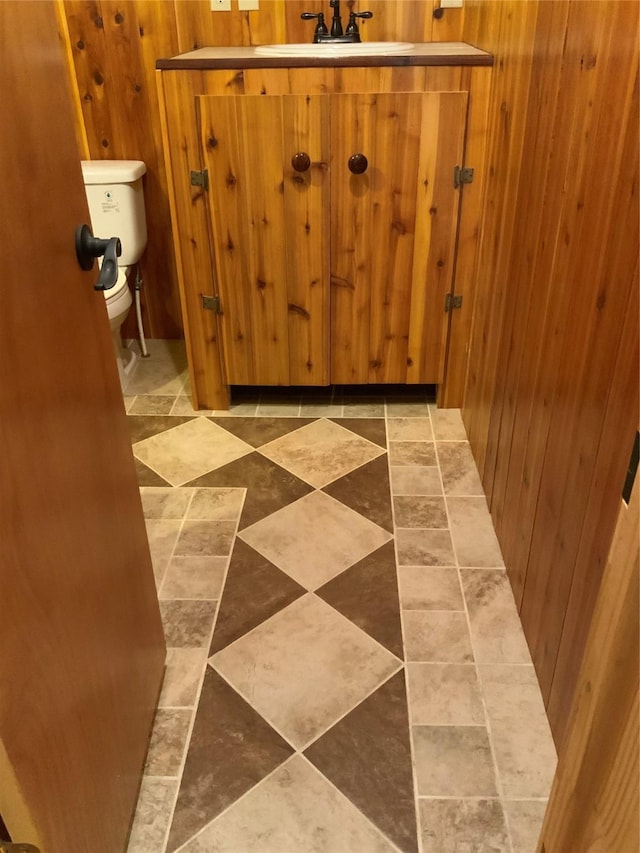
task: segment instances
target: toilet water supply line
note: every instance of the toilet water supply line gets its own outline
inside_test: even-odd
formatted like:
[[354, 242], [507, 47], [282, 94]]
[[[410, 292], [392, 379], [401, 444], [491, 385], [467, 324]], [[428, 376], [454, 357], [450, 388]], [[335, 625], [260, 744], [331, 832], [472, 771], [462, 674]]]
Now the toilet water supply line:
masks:
[[142, 318], [141, 303], [141, 296], [140, 296], [143, 283], [143, 279], [140, 272], [140, 265], [139, 262], [136, 266], [135, 297], [135, 302], [139, 339], [142, 357], [145, 358], [149, 357], [146, 345]]

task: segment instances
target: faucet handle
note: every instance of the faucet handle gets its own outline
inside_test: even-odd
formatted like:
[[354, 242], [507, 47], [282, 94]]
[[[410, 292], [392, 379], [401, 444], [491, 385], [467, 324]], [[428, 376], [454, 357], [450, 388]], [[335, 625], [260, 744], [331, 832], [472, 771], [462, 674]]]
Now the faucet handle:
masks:
[[355, 18], [368, 19], [373, 18], [373, 13], [370, 11], [366, 11], [357, 13], [352, 11], [349, 17], [349, 22], [345, 31], [347, 35], [359, 35], [359, 29]]
[[302, 20], [312, 20], [317, 19], [317, 24], [315, 29], [313, 42], [317, 44], [318, 36], [330, 34], [325, 22], [324, 15], [322, 12], [318, 13], [303, 12], [300, 16]]

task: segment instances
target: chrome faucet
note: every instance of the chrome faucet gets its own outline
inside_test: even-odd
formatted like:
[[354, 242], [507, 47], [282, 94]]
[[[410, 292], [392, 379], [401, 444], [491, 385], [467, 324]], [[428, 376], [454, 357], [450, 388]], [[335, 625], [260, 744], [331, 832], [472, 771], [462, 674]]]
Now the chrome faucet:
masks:
[[350, 11], [349, 22], [344, 32], [340, 15], [340, 0], [330, 0], [330, 6], [333, 10], [333, 14], [330, 34], [325, 21], [324, 13], [315, 13], [305, 12], [301, 14], [301, 19], [306, 20], [316, 19], [317, 23], [314, 34], [313, 43], [361, 43], [357, 19], [369, 19], [373, 17], [373, 13], [369, 11], [357, 13]]

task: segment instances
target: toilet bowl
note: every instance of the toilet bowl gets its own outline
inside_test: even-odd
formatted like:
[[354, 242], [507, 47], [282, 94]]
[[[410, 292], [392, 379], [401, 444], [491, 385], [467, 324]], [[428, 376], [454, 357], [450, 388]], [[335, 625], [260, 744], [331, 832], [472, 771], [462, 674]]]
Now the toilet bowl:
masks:
[[125, 320], [133, 303], [131, 291], [129, 284], [129, 277], [132, 267], [119, 267], [117, 281], [113, 288], [103, 292], [105, 299], [121, 386], [124, 386], [126, 379], [133, 368], [137, 359], [136, 353], [122, 344], [121, 327]]

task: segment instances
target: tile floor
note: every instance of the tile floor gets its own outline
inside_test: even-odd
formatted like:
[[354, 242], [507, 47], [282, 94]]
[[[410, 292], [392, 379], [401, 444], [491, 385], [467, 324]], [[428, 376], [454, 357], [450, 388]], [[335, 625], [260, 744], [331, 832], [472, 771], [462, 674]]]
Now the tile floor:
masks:
[[167, 669], [128, 853], [383, 853], [534, 853], [556, 757], [535, 676], [459, 412], [439, 410], [424, 395], [370, 396], [315, 392], [303, 397], [280, 390], [241, 397], [228, 412], [193, 413], [187, 393], [186, 361], [181, 343], [150, 341], [151, 359], [140, 361], [124, 389], [168, 648]]

